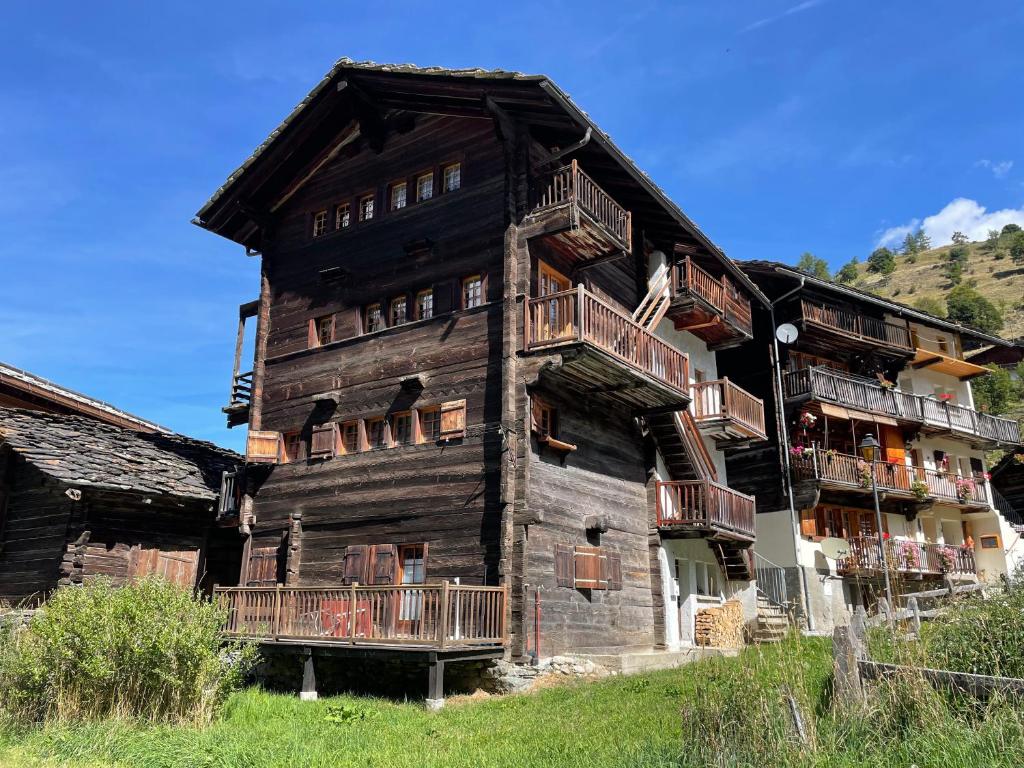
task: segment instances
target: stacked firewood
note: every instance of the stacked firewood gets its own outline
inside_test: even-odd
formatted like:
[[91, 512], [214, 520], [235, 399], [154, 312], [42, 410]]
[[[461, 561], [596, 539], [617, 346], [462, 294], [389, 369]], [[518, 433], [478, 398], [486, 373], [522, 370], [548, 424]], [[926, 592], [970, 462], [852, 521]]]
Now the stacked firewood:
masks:
[[729, 600], [720, 606], [707, 608], [698, 611], [695, 620], [695, 641], [697, 645], [721, 648], [737, 648], [743, 645], [743, 615], [741, 603], [735, 600]]

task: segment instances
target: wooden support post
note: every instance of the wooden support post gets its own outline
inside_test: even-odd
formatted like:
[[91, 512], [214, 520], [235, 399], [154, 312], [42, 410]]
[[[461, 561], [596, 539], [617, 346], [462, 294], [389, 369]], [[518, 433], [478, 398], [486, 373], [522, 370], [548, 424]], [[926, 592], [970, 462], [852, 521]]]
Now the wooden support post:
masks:
[[440, 607], [440, 619], [438, 626], [439, 637], [437, 638], [439, 647], [444, 648], [446, 644], [448, 632], [449, 606], [449, 584], [448, 580], [444, 580], [442, 584]]
[[312, 652], [310, 648], [304, 648], [304, 660], [302, 688], [300, 692], [300, 700], [305, 701], [312, 701], [317, 700], [318, 696], [316, 685], [315, 669]]
[[349, 613], [350, 617], [349, 626], [349, 639], [353, 642], [355, 642], [357, 627], [357, 618], [356, 614], [357, 608], [357, 593], [356, 591], [357, 583], [353, 582], [351, 586], [350, 601], [350, 608]]
[[907, 600], [907, 611], [910, 622], [910, 631], [916, 636], [920, 636], [921, 624], [921, 615], [916, 597], [911, 596]]
[[833, 634], [833, 660], [836, 703], [845, 706], [853, 705], [862, 700], [863, 692], [858, 662], [865, 657], [864, 645], [855, 628], [851, 627], [836, 627]]
[[274, 639], [277, 639], [280, 633], [281, 599], [281, 585], [276, 583], [275, 587], [273, 615], [271, 631]]
[[444, 705], [444, 668], [445, 662], [443, 659], [439, 659], [436, 653], [432, 652], [428, 658], [428, 689], [426, 701], [426, 709], [433, 711], [440, 710]]

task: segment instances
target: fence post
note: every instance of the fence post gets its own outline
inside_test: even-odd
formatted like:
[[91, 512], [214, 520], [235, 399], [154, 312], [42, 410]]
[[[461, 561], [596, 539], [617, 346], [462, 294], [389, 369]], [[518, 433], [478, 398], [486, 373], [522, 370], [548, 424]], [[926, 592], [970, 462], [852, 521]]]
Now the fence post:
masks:
[[439, 647], [443, 649], [446, 644], [448, 629], [449, 593], [449, 581], [445, 579], [442, 583], [439, 629]]
[[921, 615], [916, 597], [910, 596], [907, 601], [907, 609], [910, 621], [910, 630], [914, 635], [919, 636], [921, 628]]
[[833, 635], [833, 660], [836, 701], [848, 706], [856, 703], [861, 700], [863, 692], [859, 669], [859, 661], [865, 657], [863, 642], [852, 625], [847, 627], [835, 627]]

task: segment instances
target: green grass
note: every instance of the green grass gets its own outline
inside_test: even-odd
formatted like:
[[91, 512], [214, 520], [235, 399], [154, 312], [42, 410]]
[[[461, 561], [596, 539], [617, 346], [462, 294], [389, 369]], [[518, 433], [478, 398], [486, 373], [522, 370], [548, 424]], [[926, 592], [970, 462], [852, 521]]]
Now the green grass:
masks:
[[[534, 694], [450, 702], [440, 713], [427, 713], [421, 706], [346, 695], [305, 704], [295, 697], [250, 690], [232, 696], [220, 717], [206, 728], [143, 725], [121, 722], [47, 726], [22, 732], [0, 731], [0, 766], [254, 766], [375, 766], [398, 767], [583, 766], [587, 768], [708, 765], [737, 766], [939, 766], [950, 768], [1024, 764], [1024, 736], [1021, 713], [1002, 707], [961, 717], [915, 691], [889, 699], [889, 705], [833, 716], [829, 709], [830, 654], [828, 641], [794, 638], [779, 646], [749, 649], [735, 659], [713, 659], [670, 671], [546, 689]], [[813, 744], [804, 747], [795, 741], [781, 691], [792, 691], [807, 718]]]

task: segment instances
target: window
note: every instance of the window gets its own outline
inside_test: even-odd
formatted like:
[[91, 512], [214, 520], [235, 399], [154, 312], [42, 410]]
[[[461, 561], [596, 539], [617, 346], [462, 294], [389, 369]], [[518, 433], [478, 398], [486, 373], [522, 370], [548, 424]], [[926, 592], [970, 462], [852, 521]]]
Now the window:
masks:
[[387, 447], [387, 440], [386, 423], [384, 417], [376, 417], [365, 420], [365, 425], [369, 449], [378, 449]]
[[391, 190], [390, 205], [390, 210], [398, 210], [406, 207], [407, 201], [407, 183], [403, 182], [392, 184]]
[[461, 185], [461, 163], [454, 163], [444, 167], [443, 172], [443, 188], [444, 192], [451, 192], [459, 189]]
[[318, 237], [322, 235], [326, 232], [327, 212], [328, 211], [324, 210], [314, 214], [313, 221], [313, 237]]
[[433, 194], [433, 172], [418, 176], [416, 180], [416, 199], [418, 203], [432, 198]]
[[380, 330], [384, 328], [384, 321], [381, 306], [378, 302], [366, 307], [364, 318], [364, 333], [372, 333]]
[[481, 275], [474, 275], [464, 279], [462, 285], [462, 303], [463, 309], [468, 309], [480, 306], [483, 302], [483, 279]]
[[301, 460], [305, 458], [305, 446], [299, 431], [284, 433], [282, 441], [282, 451], [280, 459], [281, 463], [289, 463]]
[[375, 196], [372, 193], [359, 199], [359, 221], [361, 222], [373, 219], [374, 215]]
[[[425, 583], [426, 546], [422, 544], [415, 545], [403, 545], [398, 548], [398, 564], [399, 568], [398, 583], [405, 585], [421, 584]], [[418, 621], [421, 617], [423, 605], [423, 592], [419, 590], [403, 590], [398, 618], [400, 622], [407, 622]]]
[[431, 318], [433, 314], [433, 289], [427, 289], [418, 292], [416, 298], [416, 319], [421, 320]]
[[347, 454], [356, 453], [360, 450], [359, 429], [359, 421], [350, 421], [341, 425], [341, 443], [342, 453]]
[[533, 428], [541, 437], [554, 437], [557, 435], [556, 410], [539, 398], [533, 397], [532, 401], [533, 413], [532, 411], [533, 424]]
[[400, 325], [405, 323], [407, 319], [407, 301], [405, 296], [393, 298], [390, 304], [390, 325], [395, 326]]
[[334, 315], [328, 315], [317, 318], [313, 321], [313, 328], [311, 342], [310, 346], [323, 346], [333, 341], [334, 327]]
[[392, 429], [393, 441], [395, 445], [404, 445], [412, 443], [413, 439], [412, 430], [412, 413], [408, 412], [395, 413], [392, 417]]
[[350, 226], [351, 222], [351, 216], [350, 205], [347, 203], [337, 205], [335, 220], [336, 229], [344, 229]]
[[439, 406], [427, 408], [419, 410], [420, 432], [420, 442], [436, 442], [440, 440], [441, 428], [441, 410]]

